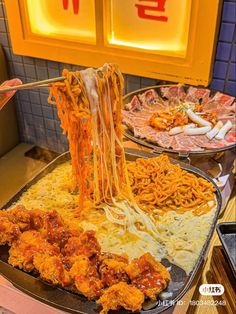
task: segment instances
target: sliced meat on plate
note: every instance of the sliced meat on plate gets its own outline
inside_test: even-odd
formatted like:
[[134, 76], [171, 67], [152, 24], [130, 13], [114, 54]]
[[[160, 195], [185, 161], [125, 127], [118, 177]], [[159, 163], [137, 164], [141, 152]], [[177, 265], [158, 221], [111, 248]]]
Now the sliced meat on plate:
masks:
[[133, 129], [133, 128], [135, 124], [134, 118], [130, 113], [130, 112], [123, 110], [122, 113], [123, 118], [122, 120], [123, 124], [124, 124]]
[[123, 117], [124, 116], [128, 116], [134, 118], [138, 118], [149, 119], [152, 115], [153, 114], [148, 111], [136, 111], [134, 112], [126, 110], [122, 110]]
[[144, 138], [149, 142], [156, 144], [164, 148], [169, 148], [171, 147], [174, 140], [174, 137], [171, 136], [167, 133], [169, 132], [160, 132], [156, 130], [149, 126], [141, 127], [136, 127], [135, 125], [133, 132], [134, 132], [134, 136], [140, 138], [140, 139], [144, 139]]
[[196, 145], [200, 147], [204, 147], [207, 143], [209, 143], [210, 140], [208, 139], [206, 135], [197, 135], [193, 137], [192, 136], [192, 140], [195, 144]]
[[229, 133], [224, 140], [218, 140], [214, 138], [211, 140], [208, 139], [206, 135], [204, 135], [194, 136], [194, 139], [193, 139], [196, 145], [198, 145], [203, 148], [208, 149], [212, 149], [223, 148], [223, 147], [231, 145], [236, 141], [235, 134], [233, 134], [234, 133], [236, 133], [236, 132], [232, 132], [232, 135], [233, 136], [230, 136], [231, 132], [229, 132]]
[[144, 107], [142, 107], [144, 111], [147, 111], [153, 113], [159, 111], [165, 110], [166, 109], [166, 105], [163, 103], [159, 103], [151, 105], [143, 103], [142, 106]]
[[134, 136], [142, 139], [147, 138], [145, 139], [150, 138], [150, 139], [154, 137], [152, 136], [155, 136], [156, 131], [152, 128], [149, 126], [135, 126], [133, 130]]
[[220, 105], [229, 106], [232, 104], [235, 99], [233, 96], [227, 95], [220, 92], [217, 92], [211, 100], [212, 102], [216, 102], [220, 104]]
[[218, 140], [213, 138], [213, 139], [204, 145], [203, 147], [209, 149], [215, 149], [219, 148], [219, 149], [227, 146], [231, 144], [227, 143], [227, 141], [223, 140]]
[[199, 102], [204, 103], [208, 102], [210, 98], [209, 96], [210, 94], [210, 90], [208, 89], [203, 88], [189, 87], [187, 93], [186, 99], [184, 100], [195, 103]]
[[157, 93], [154, 89], [150, 89], [150, 90], [145, 91], [143, 94], [139, 95], [139, 99], [141, 100], [142, 104], [146, 104], [150, 105], [158, 103], [158, 102], [162, 101], [160, 97], [159, 97]]
[[225, 140], [228, 144], [229, 145], [233, 144], [234, 142], [236, 145], [236, 131], [234, 130], [232, 130], [226, 135]]
[[138, 98], [137, 96], [134, 96], [131, 101], [130, 103], [126, 104], [125, 105], [125, 109], [132, 111], [141, 110], [141, 103]]
[[161, 87], [160, 89], [163, 97], [164, 97], [168, 99], [172, 99], [185, 100], [186, 94], [182, 85], [172, 85], [174, 86]]
[[146, 126], [146, 128], [142, 131], [144, 131], [145, 137], [148, 142], [151, 142], [156, 144], [156, 139], [157, 131], [153, 128], [150, 126]]
[[175, 138], [175, 143], [172, 145], [173, 149], [177, 150], [192, 151], [200, 151], [202, 150], [194, 141], [195, 136], [191, 136], [185, 135], [182, 133], [179, 134], [174, 136]]
[[164, 132], [156, 131], [156, 134], [154, 139], [156, 143], [160, 146], [164, 148], [168, 148], [172, 147], [172, 145], [174, 141], [174, 137], [169, 135], [168, 132]]
[[222, 147], [222, 145], [219, 140], [215, 141], [214, 139], [210, 140], [208, 139], [206, 135], [197, 135], [199, 136], [194, 136], [193, 139], [192, 139], [195, 144], [202, 148], [209, 149], [218, 148]]
[[218, 119], [221, 119], [221, 117], [230, 116], [234, 115], [235, 106], [224, 106], [221, 104], [214, 101], [209, 101], [209, 102], [203, 105], [203, 112], [206, 113], [214, 112], [217, 115]]

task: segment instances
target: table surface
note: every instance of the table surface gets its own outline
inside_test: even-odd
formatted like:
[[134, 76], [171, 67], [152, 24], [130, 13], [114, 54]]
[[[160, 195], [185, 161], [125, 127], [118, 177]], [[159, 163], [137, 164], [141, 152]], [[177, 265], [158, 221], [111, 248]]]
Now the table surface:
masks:
[[[205, 264], [202, 268], [200, 274], [193, 284], [190, 290], [186, 294], [183, 299], [183, 304], [177, 306], [172, 310], [166, 312], [176, 314], [181, 314], [185, 313], [190, 314], [210, 314], [227, 313], [225, 309], [221, 306], [221, 308], [214, 306], [205, 305], [193, 306], [189, 304], [190, 300], [197, 300], [202, 301], [213, 300], [213, 298], [209, 296], [203, 296], [198, 293], [199, 285], [203, 283], [209, 283], [208, 280], [210, 269], [210, 264], [213, 247], [220, 244], [218, 236], [215, 230], [210, 245], [209, 250]], [[9, 191], [7, 187], [8, 179], [9, 177], [6, 170], [13, 171], [12, 167], [17, 165], [18, 170], [13, 172], [20, 174], [24, 173], [24, 180], [28, 181], [32, 177], [41, 169], [44, 167], [45, 163], [32, 161], [28, 158], [26, 161], [23, 153], [33, 146], [22, 144], [5, 156], [4, 160], [0, 159], [0, 169], [2, 169], [1, 173], [5, 175], [6, 179], [4, 182], [4, 189], [0, 189], [1, 192], [0, 203], [6, 201], [10, 193], [12, 196], [13, 190]], [[236, 185], [228, 203], [225, 209], [219, 218], [218, 223], [223, 222], [236, 221]], [[124, 143], [125, 147], [145, 149], [128, 141]], [[14, 190], [16, 191], [23, 185], [22, 176], [21, 175], [21, 180], [15, 182]], [[29, 169], [25, 174], [25, 169]], [[12, 187], [12, 183], [8, 185]], [[10, 177], [15, 178], [15, 175]]]

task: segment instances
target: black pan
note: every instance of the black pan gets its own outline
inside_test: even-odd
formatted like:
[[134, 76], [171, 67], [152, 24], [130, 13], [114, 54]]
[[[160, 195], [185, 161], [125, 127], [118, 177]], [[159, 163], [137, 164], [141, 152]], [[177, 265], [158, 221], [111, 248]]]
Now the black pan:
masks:
[[222, 244], [225, 254], [229, 262], [229, 264], [231, 268], [235, 278], [236, 278], [236, 222], [223, 222], [219, 224], [218, 224], [216, 229], [220, 240]]
[[[7, 263], [8, 257], [8, 246], [0, 246], [0, 273], [14, 285], [15, 287], [40, 301], [65, 311], [72, 313], [77, 313], [96, 314], [102, 309], [95, 302], [87, 300], [84, 296], [72, 293], [60, 288], [51, 286], [32, 275], [13, 267]], [[215, 228], [218, 216], [221, 208], [222, 200], [220, 191], [211, 178], [200, 170], [190, 165], [185, 164], [173, 159], [170, 161], [174, 164], [180, 164], [181, 168], [204, 178], [212, 183], [216, 189], [217, 209], [207, 238], [203, 247], [200, 255], [191, 273], [187, 275], [184, 270], [177, 266], [172, 264], [167, 259], [161, 261], [167, 267], [171, 266], [170, 272], [171, 276], [171, 281], [168, 287], [167, 291], [172, 292], [172, 296], [168, 298], [164, 305], [160, 303], [159, 299], [155, 302], [148, 302], [144, 304], [143, 309], [140, 313], [151, 314], [157, 314], [162, 312], [173, 305], [184, 296], [190, 287], [202, 264]], [[2, 210], [12, 206], [21, 196], [27, 189], [50, 172], [60, 164], [70, 159], [70, 153], [64, 153], [49, 164], [37, 175], [24, 186], [3, 206]], [[156, 154], [130, 149], [126, 149], [126, 159], [132, 161], [138, 158], [147, 158], [156, 157]], [[119, 314], [129, 312], [120, 309]]]
[[[206, 156], [210, 157], [220, 152], [221, 152], [234, 149], [236, 147], [236, 143], [225, 147], [213, 149], [207, 149], [196, 151], [184, 151], [176, 150], [169, 148], [164, 148], [157, 145], [159, 144], [152, 143], [145, 139], [141, 139], [134, 136], [133, 132], [130, 129], [126, 128], [124, 132], [124, 136], [134, 142], [145, 147], [152, 149], [152, 152], [160, 154], [166, 152], [166, 153], [175, 154], [179, 157], [182, 158], [187, 158], [190, 156]], [[161, 94], [160, 89], [162, 87], [173, 86], [171, 85], [159, 85], [155, 86], [152, 86], [136, 90], [130, 93], [126, 94], [123, 98], [124, 105], [130, 102], [134, 96], [136, 96], [143, 93], [148, 90], [153, 89], [157, 92], [157, 93], [161, 98]], [[190, 86], [184, 85], [183, 86], [186, 92], [187, 90]], [[211, 94], [209, 95], [213, 96], [216, 92], [216, 91], [211, 90]]]

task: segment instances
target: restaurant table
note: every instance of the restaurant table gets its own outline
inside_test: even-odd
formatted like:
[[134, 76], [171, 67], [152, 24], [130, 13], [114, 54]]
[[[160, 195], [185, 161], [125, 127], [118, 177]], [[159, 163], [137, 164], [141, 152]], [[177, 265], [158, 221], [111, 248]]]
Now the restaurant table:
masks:
[[[0, 159], [0, 173], [4, 176], [0, 183], [0, 208], [8, 198], [10, 194], [13, 195], [23, 184], [29, 180], [47, 164], [43, 162], [32, 160], [29, 158], [23, 156], [25, 152], [32, 147], [32, 145], [24, 144], [17, 145], [17, 147]], [[165, 314], [184, 314], [215, 314], [222, 313], [229, 314], [228, 310], [223, 305], [204, 305], [204, 302], [209, 301], [214, 301], [213, 297], [209, 296], [204, 296], [199, 293], [199, 286], [204, 283], [209, 283], [209, 279], [211, 272], [211, 262], [212, 252], [214, 247], [220, 245], [220, 242], [216, 231], [214, 231], [204, 265], [202, 265], [191, 287], [180, 302], [175, 307], [165, 311]], [[39, 302], [16, 289], [9, 281], [0, 276], [0, 313], [8, 314], [6, 310], [1, 310], [1, 307], [17, 314], [55, 314], [59, 314], [63, 312]], [[226, 207], [219, 217], [218, 223], [223, 222], [236, 221], [236, 185], [230, 199]], [[136, 144], [129, 141], [125, 141], [123, 146], [131, 148], [146, 149]], [[198, 301], [202, 305], [190, 305], [194, 301]], [[9, 180], [9, 173], [14, 173], [11, 180]], [[21, 178], [16, 178], [16, 174], [21, 175]], [[3, 180], [5, 189], [1, 189], [1, 183], [3, 188]]]

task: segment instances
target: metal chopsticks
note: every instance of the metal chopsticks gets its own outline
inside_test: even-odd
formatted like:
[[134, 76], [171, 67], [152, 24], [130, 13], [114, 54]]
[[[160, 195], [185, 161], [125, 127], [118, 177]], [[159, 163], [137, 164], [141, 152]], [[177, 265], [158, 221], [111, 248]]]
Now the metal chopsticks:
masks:
[[35, 88], [48, 87], [50, 83], [56, 82], [59, 81], [64, 81], [65, 79], [65, 77], [61, 76], [63, 77], [58, 77], [45, 80], [33, 82], [32, 83], [28, 83], [15, 86], [5, 87], [0, 87], [0, 93], [3, 93], [15, 90], [22, 90]]

